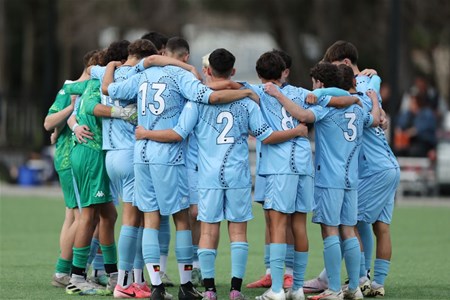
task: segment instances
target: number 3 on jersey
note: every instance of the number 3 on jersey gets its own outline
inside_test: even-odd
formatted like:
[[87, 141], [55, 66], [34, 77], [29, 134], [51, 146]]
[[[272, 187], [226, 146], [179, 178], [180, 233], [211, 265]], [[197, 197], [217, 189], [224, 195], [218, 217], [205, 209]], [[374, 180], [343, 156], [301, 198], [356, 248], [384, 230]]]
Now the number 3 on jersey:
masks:
[[344, 131], [344, 136], [346, 140], [350, 142], [354, 141], [357, 135], [357, 129], [354, 123], [356, 119], [356, 114], [352, 112], [348, 112], [344, 114], [344, 115], [346, 119], [349, 119], [347, 126], [348, 131]]
[[[156, 92], [153, 97], [153, 101], [152, 103], [148, 103], [148, 108], [151, 112], [151, 113], [155, 115], [159, 115], [162, 114], [165, 108], [165, 102], [163, 97], [161, 96], [164, 91], [166, 88], [166, 84], [162, 83], [152, 83], [151, 86], [152, 89], [156, 90]], [[139, 91], [140, 94], [141, 92], [141, 111], [142, 115], [146, 115], [146, 106], [147, 94], [148, 84], [149, 83], [145, 82], [140, 86]]]

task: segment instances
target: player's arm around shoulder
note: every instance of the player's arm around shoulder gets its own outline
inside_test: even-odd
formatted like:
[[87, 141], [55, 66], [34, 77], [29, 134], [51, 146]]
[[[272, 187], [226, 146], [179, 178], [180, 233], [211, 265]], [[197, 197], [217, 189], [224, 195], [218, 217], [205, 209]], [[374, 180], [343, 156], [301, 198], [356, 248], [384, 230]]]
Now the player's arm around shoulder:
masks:
[[264, 86], [264, 91], [271, 96], [277, 99], [284, 108], [295, 118], [301, 122], [309, 123], [313, 123], [315, 120], [315, 116], [309, 109], [304, 109], [298, 105], [290, 99], [283, 94], [277, 86], [272, 83], [266, 83]]

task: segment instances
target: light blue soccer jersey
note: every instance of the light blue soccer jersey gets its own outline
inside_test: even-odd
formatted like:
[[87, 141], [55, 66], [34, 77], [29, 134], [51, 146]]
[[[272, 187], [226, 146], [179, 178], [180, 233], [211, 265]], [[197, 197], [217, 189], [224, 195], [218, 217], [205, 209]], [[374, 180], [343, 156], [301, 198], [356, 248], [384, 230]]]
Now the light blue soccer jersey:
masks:
[[[270, 145], [261, 144], [261, 156], [259, 162], [259, 175], [284, 174], [292, 174], [313, 176], [314, 172], [312, 161], [312, 153], [309, 139], [305, 137], [297, 137], [288, 141], [282, 143]], [[264, 85], [253, 85], [249, 87], [257, 93], [260, 98], [260, 106], [263, 117], [272, 129], [278, 131], [292, 129], [298, 125], [299, 121], [292, 117], [284, 108], [277, 99], [264, 92]], [[289, 85], [280, 90], [282, 93], [298, 105], [304, 107], [305, 103], [304, 101], [309, 91], [305, 89]]]
[[359, 105], [352, 105], [346, 108], [338, 109], [331, 107], [324, 107], [316, 105], [309, 108], [315, 114], [315, 185], [324, 188], [351, 189], [356, 189], [358, 182], [358, 157], [361, 147], [364, 123], [364, 111]]
[[191, 134], [189, 134], [187, 145], [186, 158], [186, 163], [185, 163], [187, 168], [193, 170], [197, 170], [198, 168], [198, 147], [197, 140], [196, 136], [194, 132], [191, 132]]
[[[204, 103], [208, 103], [210, 95], [213, 91], [204, 85], [189, 72], [178, 67], [172, 66], [167, 66], [163, 67], [153, 67], [135, 75], [124, 81], [110, 84], [108, 90], [110, 97], [114, 99], [125, 99], [137, 101], [138, 113], [138, 124], [148, 130], [167, 129], [171, 129], [177, 124], [178, 118], [187, 100]], [[135, 146], [134, 163], [175, 165], [184, 164], [185, 158], [185, 141], [177, 143], [161, 143], [149, 140], [137, 140]]]
[[191, 102], [187, 103], [174, 130], [185, 139], [193, 129], [197, 138], [198, 144], [198, 165], [199, 169], [198, 188], [205, 189], [213, 189], [246, 188], [251, 187], [251, 179], [248, 154], [248, 145], [247, 141], [249, 133], [261, 141], [267, 138], [273, 131], [264, 120], [257, 104], [247, 98], [229, 104], [217, 105], [206, 105]]
[[[118, 150], [133, 149], [135, 144], [134, 125], [121, 119], [115, 118], [102, 118], [103, 132], [103, 150]], [[121, 106], [123, 107], [136, 102], [128, 100], [115, 100], [108, 96], [102, 94], [102, 104], [109, 106]], [[120, 82], [125, 80], [129, 71], [132, 67], [130, 66], [121, 66], [115, 70], [114, 77], [115, 82]], [[91, 77], [98, 79], [102, 82], [106, 67], [98, 66], [94, 66], [91, 70]]]
[[[363, 134], [363, 139], [360, 153], [359, 154], [359, 178], [363, 178], [368, 177], [378, 172], [394, 168], [399, 168], [398, 162], [389, 145], [385, 137], [383, 129], [380, 126], [374, 127], [369, 126], [364, 129]], [[365, 93], [358, 96], [363, 104], [363, 106], [365, 111], [370, 112], [373, 105], [371, 99]]]
[[378, 75], [374, 75], [370, 77], [369, 76], [361, 75], [357, 75], [356, 78], [356, 90], [359, 92], [365, 93], [366, 91], [370, 89], [375, 91], [379, 97], [380, 101], [382, 99], [381, 98], [379, 94], [380, 93], [381, 79]]

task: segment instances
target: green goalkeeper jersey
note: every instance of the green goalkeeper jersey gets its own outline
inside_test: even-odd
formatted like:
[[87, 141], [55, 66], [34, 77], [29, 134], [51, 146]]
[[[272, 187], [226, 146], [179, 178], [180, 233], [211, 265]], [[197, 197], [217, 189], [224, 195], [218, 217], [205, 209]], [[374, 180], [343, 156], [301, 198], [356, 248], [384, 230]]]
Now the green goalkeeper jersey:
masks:
[[[100, 81], [95, 79], [90, 80], [74, 83], [66, 86], [65, 91], [70, 94], [74, 94], [81, 95], [80, 101], [76, 115], [77, 123], [80, 125], [87, 125], [93, 134], [93, 139], [85, 139], [88, 142], [81, 144], [97, 151], [102, 151], [102, 122], [101, 118], [93, 116], [93, 110], [96, 104], [101, 103], [100, 88]], [[75, 143], [79, 143], [74, 135], [73, 139]]]
[[[56, 147], [54, 160], [54, 164], [56, 171], [66, 170], [71, 168], [70, 157], [71, 148], [72, 144], [72, 132], [65, 122], [64, 126], [60, 132], [56, 143]], [[48, 114], [49, 115], [59, 112], [71, 104], [71, 99], [70, 94], [65, 92], [64, 87], [72, 82], [67, 80], [56, 96], [55, 101], [49, 109]]]

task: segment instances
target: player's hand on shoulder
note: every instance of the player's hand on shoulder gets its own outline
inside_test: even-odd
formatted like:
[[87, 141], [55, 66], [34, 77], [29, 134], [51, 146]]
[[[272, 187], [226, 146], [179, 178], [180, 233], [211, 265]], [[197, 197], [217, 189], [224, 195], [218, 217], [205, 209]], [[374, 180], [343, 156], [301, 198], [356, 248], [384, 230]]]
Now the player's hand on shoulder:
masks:
[[252, 99], [254, 101], [259, 104], [259, 100], [260, 100], [259, 96], [252, 90], [249, 89], [249, 95], [248, 97]]
[[120, 67], [123, 63], [120, 61], [112, 61], [108, 63], [108, 66], [111, 66], [115, 68]]
[[193, 65], [190, 71], [198, 80], [203, 81], [203, 79], [201, 75]]
[[305, 101], [308, 104], [313, 105], [317, 104], [318, 98], [315, 94], [311, 93], [308, 93]]
[[264, 91], [271, 96], [276, 97], [280, 95], [280, 92], [277, 86], [271, 82], [269, 82], [264, 84]]
[[377, 71], [373, 69], [364, 69], [364, 70], [360, 72], [360, 75], [368, 76], [370, 77], [374, 75], [377, 75]]

